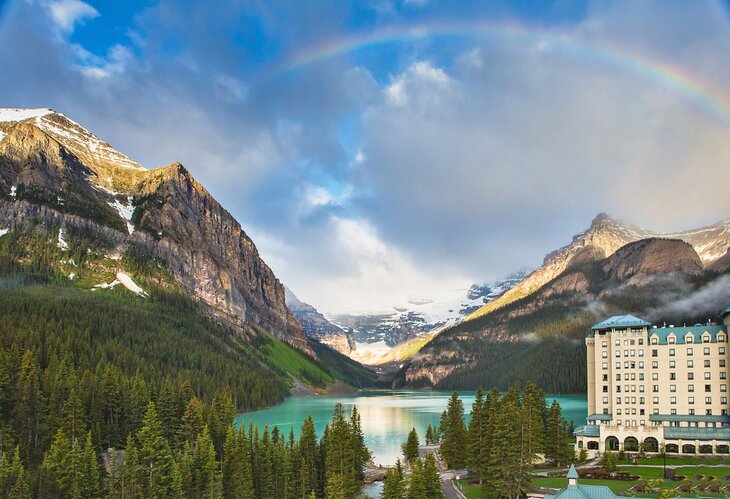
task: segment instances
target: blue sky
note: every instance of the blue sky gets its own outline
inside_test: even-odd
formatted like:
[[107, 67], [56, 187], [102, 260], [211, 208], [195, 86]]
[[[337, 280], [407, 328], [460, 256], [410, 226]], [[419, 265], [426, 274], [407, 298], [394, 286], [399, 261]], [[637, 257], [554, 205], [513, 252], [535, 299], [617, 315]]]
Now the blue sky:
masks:
[[327, 312], [387, 310], [416, 298], [442, 299], [474, 282], [494, 280], [518, 269], [537, 267], [546, 253], [566, 243], [602, 211], [649, 229], [666, 230], [699, 226], [729, 217], [730, 101], [730, 27], [727, 3], [707, 1], [558, 1], [386, 0], [354, 1], [246, 0], [234, 2], [155, 1], [10, 0], [0, 3], [0, 107], [52, 107], [79, 122], [149, 169], [179, 160], [236, 216], [280, 278], [304, 300]]

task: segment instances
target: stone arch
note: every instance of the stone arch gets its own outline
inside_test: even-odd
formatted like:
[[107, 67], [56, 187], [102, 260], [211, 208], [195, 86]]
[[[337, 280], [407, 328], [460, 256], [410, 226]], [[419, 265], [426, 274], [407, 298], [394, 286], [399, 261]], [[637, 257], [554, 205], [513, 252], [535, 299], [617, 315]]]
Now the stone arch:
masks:
[[704, 444], [699, 446], [699, 453], [702, 454], [712, 454], [713, 449], [712, 445]]
[[598, 450], [599, 448], [599, 442], [597, 441], [588, 441], [587, 444], [587, 448], [590, 450]]
[[665, 452], [668, 453], [678, 453], [679, 449], [678, 444], [669, 443], [665, 445]]
[[696, 449], [695, 445], [691, 444], [686, 444], [682, 445], [682, 453], [685, 454], [696, 454]]
[[634, 452], [639, 450], [639, 445], [637, 437], [629, 436], [625, 438], [623, 446], [623, 450], [626, 451], [634, 451]]
[[730, 454], [730, 446], [723, 444], [721, 444], [716, 446], [716, 453], [719, 454]]
[[619, 449], [619, 441], [617, 437], [613, 436], [610, 436], [605, 439], [605, 450], [612, 451], [618, 451]]
[[644, 452], [651, 453], [655, 453], [659, 452], [659, 444], [657, 439], [653, 437], [647, 437], [643, 442], [643, 448]]

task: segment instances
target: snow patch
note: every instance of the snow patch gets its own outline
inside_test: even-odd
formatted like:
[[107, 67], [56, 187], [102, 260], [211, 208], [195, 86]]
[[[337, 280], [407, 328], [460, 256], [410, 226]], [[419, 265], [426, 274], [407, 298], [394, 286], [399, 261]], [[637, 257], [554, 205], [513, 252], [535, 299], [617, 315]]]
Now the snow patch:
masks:
[[114, 287], [119, 284], [121, 283], [119, 282], [121, 281], [115, 280], [109, 284], [105, 283], [99, 284], [93, 286], [93, 289], [109, 289]]
[[127, 204], [122, 204], [117, 198], [112, 202], [107, 203], [119, 214], [119, 216], [126, 221], [128, 232], [129, 234], [133, 234], [135, 230], [134, 226], [131, 222], [132, 217], [135, 208], [132, 204], [132, 196], [127, 197]]
[[10, 229], [8, 228], [2, 228], [4, 229], [0, 229], [0, 238], [8, 233], [9, 233]]
[[118, 281], [128, 289], [138, 295], [143, 296], [147, 296], [147, 293], [133, 281], [131, 277], [127, 274], [123, 272], [118, 272], [116, 275]]
[[0, 108], [0, 122], [15, 122], [33, 118], [37, 118], [54, 112], [49, 108], [21, 109], [23, 108]]
[[61, 249], [64, 250], [68, 250], [69, 246], [63, 236], [63, 228], [60, 228], [59, 230], [57, 246]]

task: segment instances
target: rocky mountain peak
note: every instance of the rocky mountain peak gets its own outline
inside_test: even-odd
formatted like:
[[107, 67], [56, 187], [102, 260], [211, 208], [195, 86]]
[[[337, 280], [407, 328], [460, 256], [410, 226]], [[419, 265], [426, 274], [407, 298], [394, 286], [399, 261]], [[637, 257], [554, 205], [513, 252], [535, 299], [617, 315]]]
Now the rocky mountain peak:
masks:
[[679, 273], [691, 275], [699, 275], [705, 271], [701, 260], [692, 246], [684, 241], [673, 239], [650, 238], [630, 243], [621, 248], [608, 258], [602, 267], [611, 281], [630, 284], [635, 284], [649, 276], [654, 275]]

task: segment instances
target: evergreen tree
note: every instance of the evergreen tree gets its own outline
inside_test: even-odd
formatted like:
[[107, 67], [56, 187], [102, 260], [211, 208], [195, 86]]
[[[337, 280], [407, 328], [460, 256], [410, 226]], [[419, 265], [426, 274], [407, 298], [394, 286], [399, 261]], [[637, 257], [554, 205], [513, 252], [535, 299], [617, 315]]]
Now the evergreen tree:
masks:
[[353, 453], [353, 466], [355, 474], [355, 479], [360, 483], [364, 478], [364, 466], [370, 461], [371, 457], [370, 453], [365, 444], [361, 423], [361, 418], [356, 406], [353, 406], [350, 422], [352, 439]]
[[526, 490], [529, 472], [522, 465], [520, 406], [518, 398], [508, 392], [502, 399], [494, 416], [489, 423], [489, 430], [492, 434], [493, 441], [485, 476], [485, 483], [486, 491], [489, 497], [518, 497]]
[[402, 449], [405, 461], [410, 465], [419, 455], [419, 438], [416, 429], [412, 428], [408, 435], [407, 440], [403, 445], [402, 443]]
[[433, 432], [433, 428], [431, 424], [429, 424], [426, 431], [425, 439], [426, 445], [432, 445], [434, 442]]
[[[173, 446], [174, 441], [178, 435], [178, 431], [177, 424], [179, 421], [177, 413], [177, 392], [174, 385], [169, 379], [165, 379], [160, 389], [156, 405], [156, 412], [162, 433], [169, 446]], [[149, 404], [146, 409], [149, 411]]]
[[359, 483], [356, 478], [354, 467], [354, 450], [352, 444], [352, 430], [345, 416], [342, 404], [338, 403], [335, 408], [331, 423], [329, 438], [326, 447], [326, 467], [325, 471], [326, 485], [326, 490], [332, 490], [334, 480], [341, 485], [346, 497], [354, 497], [359, 489]]
[[422, 499], [426, 497], [426, 489], [424, 481], [424, 477], [423, 462], [420, 458], [416, 458], [411, 465], [412, 471], [408, 483], [407, 499]]
[[298, 456], [299, 460], [298, 471], [298, 497], [304, 498], [312, 492], [318, 490], [318, 471], [319, 453], [314, 424], [311, 416], [307, 416], [301, 429], [298, 445]]
[[186, 442], [193, 444], [205, 426], [204, 404], [198, 397], [192, 397], [187, 403], [183, 415], [181, 423], [181, 442]]
[[44, 403], [41, 387], [41, 374], [32, 351], [26, 350], [23, 355], [16, 385], [13, 409], [13, 418], [17, 422], [19, 441], [21, 445], [21, 452], [27, 461], [31, 463], [36, 463], [40, 461], [41, 453], [41, 420]]
[[227, 429], [233, 422], [235, 415], [235, 410], [230, 389], [226, 387], [221, 394], [215, 397], [212, 403], [208, 422], [211, 435], [217, 455], [222, 456], [224, 442]]
[[97, 454], [92, 443], [91, 434], [89, 431], [84, 444], [80, 466], [81, 470], [81, 477], [79, 485], [79, 494], [77, 497], [90, 499], [94, 499], [100, 497], [102, 493], [102, 485]]
[[172, 453], [156, 411], [155, 403], [149, 402], [143, 421], [143, 425], [136, 435], [139, 443], [138, 458], [142, 480], [141, 487], [143, 496], [160, 498], [175, 497], [176, 491], [175, 483], [177, 471]]
[[440, 475], [434, 453], [427, 453], [423, 467], [423, 481], [425, 496], [426, 499], [438, 499], [442, 497], [440, 485]]
[[405, 481], [400, 461], [397, 459], [395, 468], [387, 470], [384, 480], [382, 498], [385, 499], [401, 499], [404, 497], [406, 488], [405, 485]]
[[447, 464], [450, 469], [460, 469], [465, 466], [467, 454], [467, 431], [464, 418], [464, 408], [457, 392], [453, 392], [447, 406], [446, 410], [442, 416], [441, 430], [443, 434], [441, 441], [441, 453]]
[[483, 483], [483, 473], [486, 459], [488, 455], [487, 442], [487, 416], [483, 391], [480, 387], [476, 393], [475, 401], [472, 406], [469, 425], [468, 460], [468, 464], [472, 474], [478, 478], [480, 485]]
[[572, 461], [573, 457], [570, 442], [570, 437], [567, 431], [567, 424], [562, 416], [561, 409], [557, 402], [554, 400], [547, 413], [547, 423], [544, 450], [545, 448], [545, 458], [560, 466]]
[[21, 461], [20, 454], [20, 447], [16, 446], [11, 460], [8, 453], [0, 453], [0, 496], [12, 499], [21, 499], [30, 498], [30, 488], [27, 482], [25, 474], [25, 469]]
[[527, 383], [524, 389], [522, 417], [523, 433], [522, 443], [523, 447], [523, 454], [526, 465], [531, 465], [544, 450], [544, 444], [545, 426], [543, 420], [543, 415], [545, 411], [545, 400], [544, 393], [534, 383]]
[[43, 465], [48, 483], [44, 484], [45, 490], [44, 494], [50, 495], [52, 494], [61, 497], [69, 497], [71, 494], [73, 483], [77, 479], [72, 460], [72, 447], [70, 442], [63, 429], [59, 428], [56, 433], [44, 460]]

